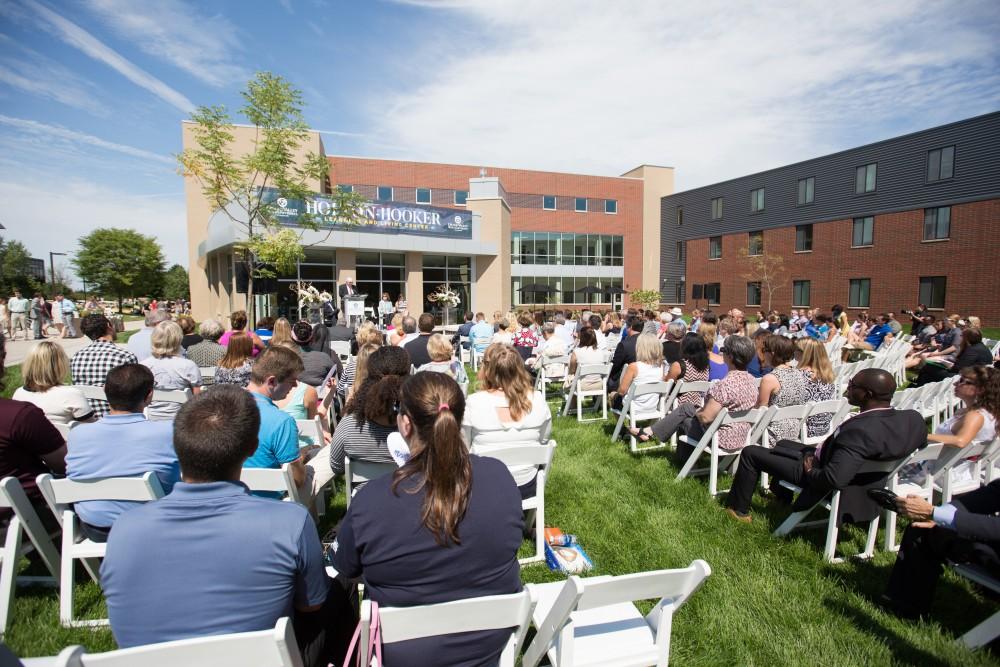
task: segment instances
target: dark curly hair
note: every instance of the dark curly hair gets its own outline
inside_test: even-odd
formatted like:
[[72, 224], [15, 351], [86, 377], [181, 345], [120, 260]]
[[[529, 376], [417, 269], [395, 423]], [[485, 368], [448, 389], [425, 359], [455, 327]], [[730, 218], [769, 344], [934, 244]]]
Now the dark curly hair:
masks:
[[372, 353], [367, 362], [367, 375], [363, 383], [354, 394], [346, 408], [347, 412], [355, 416], [359, 429], [365, 422], [374, 420], [385, 421], [391, 418], [403, 380], [409, 375], [411, 363], [408, 353], [402, 347], [392, 346], [385, 346]]
[[996, 419], [1000, 420], [1000, 370], [989, 366], [975, 366], [966, 368], [960, 371], [960, 376], [964, 379], [971, 381], [980, 392], [971, 408], [976, 409], [985, 409]]

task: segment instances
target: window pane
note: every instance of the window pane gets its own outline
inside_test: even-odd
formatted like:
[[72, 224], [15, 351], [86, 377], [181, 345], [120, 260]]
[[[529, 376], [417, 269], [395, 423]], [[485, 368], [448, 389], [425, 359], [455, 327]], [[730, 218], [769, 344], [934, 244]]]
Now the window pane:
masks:
[[454, 203], [457, 205], [465, 205], [467, 202], [468, 192], [466, 191], [456, 190], [454, 194]]
[[392, 201], [392, 188], [388, 186], [378, 186], [377, 191], [377, 201]]
[[928, 152], [927, 175], [927, 180], [930, 181], [938, 180], [940, 177], [941, 150], [933, 150]]
[[605, 212], [611, 214], [617, 213], [617, 200], [607, 199], [605, 202]]
[[941, 239], [950, 237], [950, 207], [942, 207], [937, 209], [937, 238]]
[[428, 204], [431, 203], [431, 192], [429, 188], [416, 188], [416, 203], [424, 203]]
[[865, 167], [858, 167], [856, 171], [856, 193], [860, 194], [864, 192], [865, 184]]
[[345, 184], [340, 184], [337, 186], [339, 192], [344, 193], [353, 193], [353, 186]]
[[936, 238], [936, 222], [935, 209], [925, 209], [924, 231], [923, 236], [924, 240], [931, 240]]
[[747, 285], [747, 296], [746, 305], [753, 306], [760, 306], [761, 298], [761, 284], [758, 282], [749, 282]]
[[944, 179], [953, 177], [954, 157], [954, 146], [941, 149], [940, 172], [940, 178]]
[[576, 197], [575, 200], [575, 211], [580, 212], [587, 212], [587, 198]]
[[797, 204], [804, 204], [806, 200], [806, 188], [805, 179], [798, 180], [798, 193]]
[[865, 191], [870, 192], [876, 190], [876, 176], [877, 164], [872, 164], [867, 166], [865, 186]]
[[806, 203], [812, 203], [814, 200], [814, 192], [815, 178], [811, 177], [806, 180]]
[[623, 257], [623, 236], [615, 235], [612, 242], [612, 247], [613, 255], [618, 258]]
[[545, 195], [543, 197], [543, 208], [545, 209], [554, 210], [556, 207], [556, 200], [555, 196]]

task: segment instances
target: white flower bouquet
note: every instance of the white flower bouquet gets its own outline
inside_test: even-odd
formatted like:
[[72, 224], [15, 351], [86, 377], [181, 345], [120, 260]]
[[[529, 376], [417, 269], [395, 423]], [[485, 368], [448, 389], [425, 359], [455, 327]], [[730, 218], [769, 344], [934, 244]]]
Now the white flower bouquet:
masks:
[[458, 293], [452, 290], [446, 285], [440, 285], [436, 290], [427, 297], [428, 301], [451, 308], [457, 307], [461, 301]]

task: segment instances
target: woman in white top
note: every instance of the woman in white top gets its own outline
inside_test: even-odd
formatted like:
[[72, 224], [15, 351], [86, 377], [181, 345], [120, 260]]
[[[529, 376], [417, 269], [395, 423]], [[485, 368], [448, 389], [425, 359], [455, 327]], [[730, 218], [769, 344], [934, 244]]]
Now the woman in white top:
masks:
[[928, 436], [928, 441], [941, 443], [949, 447], [964, 447], [973, 442], [990, 442], [996, 437], [996, 422], [1000, 414], [1000, 370], [986, 366], [974, 366], [962, 370], [954, 386], [954, 394], [963, 401], [964, 407], [958, 410], [951, 418], [940, 424], [933, 434]]
[[[518, 352], [510, 345], [491, 344], [485, 352], [478, 376], [480, 390], [468, 397], [462, 426], [465, 439], [469, 446], [489, 446], [543, 444], [547, 442], [551, 433], [551, 412], [542, 394], [534, 390], [532, 381]], [[516, 466], [511, 468], [511, 473], [518, 485], [523, 500], [535, 495], [537, 469], [533, 466]]]
[[77, 388], [62, 384], [69, 375], [69, 359], [61, 346], [51, 341], [42, 341], [29, 350], [28, 354], [21, 367], [24, 385], [13, 393], [13, 399], [32, 403], [41, 409], [52, 424], [69, 424], [75, 421], [92, 421], [93, 411], [83, 393]]
[[379, 323], [382, 328], [388, 328], [392, 318], [392, 316], [395, 312], [395, 307], [388, 292], [384, 292], [381, 300], [378, 305]]
[[510, 326], [509, 321], [505, 319], [501, 319], [497, 324], [498, 330], [495, 332], [491, 341], [493, 343], [498, 343], [508, 345], [513, 345], [513, 334], [507, 330]]
[[[155, 383], [154, 387], [158, 390], [181, 390], [190, 388], [196, 394], [201, 391], [202, 378], [200, 370], [194, 362], [181, 356], [181, 343], [183, 336], [182, 328], [175, 322], [168, 320], [157, 325], [151, 336], [151, 346], [152, 356], [140, 362], [153, 372]], [[158, 401], [154, 400], [147, 409], [147, 417], [151, 420], [172, 420], [182, 405], [178, 402]]]
[[[607, 363], [606, 352], [599, 348], [594, 330], [588, 326], [580, 331], [578, 338], [578, 344], [570, 355], [569, 374], [575, 377], [579, 366], [601, 364]], [[601, 375], [589, 374], [580, 378], [579, 388], [585, 391], [599, 389], [603, 386]], [[573, 378], [567, 378], [567, 384], [571, 383]]]
[[[659, 382], [664, 379], [662, 344], [655, 334], [640, 334], [636, 344], [636, 361], [627, 366], [621, 378], [618, 391], [614, 398], [614, 407], [619, 410], [622, 406], [624, 397], [633, 383], [640, 384]], [[650, 410], [654, 408], [660, 397], [654, 394], [647, 394], [637, 398], [633, 404], [638, 410]]]

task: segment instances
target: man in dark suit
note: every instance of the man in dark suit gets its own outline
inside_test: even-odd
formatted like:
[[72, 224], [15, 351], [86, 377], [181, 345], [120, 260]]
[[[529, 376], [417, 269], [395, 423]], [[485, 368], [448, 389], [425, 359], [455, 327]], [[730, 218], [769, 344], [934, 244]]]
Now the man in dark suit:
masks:
[[882, 472], [858, 473], [865, 461], [894, 461], [908, 455], [926, 443], [926, 424], [918, 412], [911, 410], [895, 410], [890, 404], [896, 385], [892, 375], [881, 369], [867, 369], [859, 372], [849, 381], [845, 395], [851, 405], [860, 407], [861, 412], [846, 421], [816, 449], [790, 440], [781, 440], [771, 449], [751, 445], [742, 450], [737, 471], [726, 502], [728, 513], [739, 521], [750, 522], [749, 510], [752, 495], [762, 471], [772, 475], [772, 489], [778, 489], [779, 480], [788, 481], [803, 489], [791, 508], [796, 511], [808, 510], [833, 490], [842, 490], [838, 521], [863, 522], [873, 520], [881, 509], [866, 493], [869, 488], [880, 488], [888, 474]]
[[410, 358], [411, 364], [418, 369], [423, 365], [430, 362], [431, 360], [427, 347], [429, 339], [433, 333], [434, 325], [434, 319], [432, 315], [428, 313], [424, 313], [419, 316], [417, 326], [419, 333], [417, 337], [407, 343], [403, 346]]
[[955, 497], [950, 503], [937, 507], [914, 495], [897, 498], [898, 513], [916, 520], [907, 527], [883, 600], [884, 604], [897, 615], [906, 618], [916, 618], [929, 612], [937, 583], [946, 561], [975, 564], [983, 567], [996, 576], [1000, 576], [1000, 517], [995, 516], [1000, 510], [1000, 479], [984, 487]]
[[347, 277], [344, 283], [338, 287], [338, 294], [341, 306], [341, 312], [343, 312], [345, 317], [345, 324], [350, 322], [347, 322], [346, 296], [357, 294], [357, 290], [354, 285], [353, 278], [351, 277]]
[[638, 337], [644, 326], [644, 319], [635, 316], [630, 323], [628, 329], [628, 335], [622, 338], [615, 350], [612, 360], [612, 366], [608, 382], [609, 391], [617, 389], [622, 371], [627, 365], [636, 361], [636, 345]]

